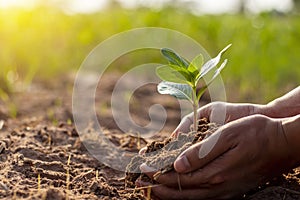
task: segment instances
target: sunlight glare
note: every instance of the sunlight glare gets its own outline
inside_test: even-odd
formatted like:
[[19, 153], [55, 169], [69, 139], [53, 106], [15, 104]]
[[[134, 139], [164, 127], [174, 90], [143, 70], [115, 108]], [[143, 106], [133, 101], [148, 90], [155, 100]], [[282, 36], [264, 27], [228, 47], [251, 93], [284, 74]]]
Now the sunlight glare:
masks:
[[[212, 14], [229, 13], [233, 13], [238, 12], [240, 8], [241, 2], [244, 2], [245, 8], [252, 13], [258, 13], [262, 11], [269, 11], [274, 9], [278, 11], [285, 12], [291, 11], [293, 7], [293, 0], [263, 0], [265, 1], [257, 0], [208, 0], [178, 0], [178, 2], [185, 2], [192, 3], [192, 9], [193, 13], [198, 14]], [[110, 0], [50, 0], [48, 5], [56, 6], [62, 9], [68, 13], [91, 13], [96, 12], [104, 8], [108, 4]], [[148, 7], [161, 8], [165, 2], [169, 3], [173, 0], [153, 0], [149, 1], [139, 0], [116, 0], [120, 3], [126, 8], [134, 8], [140, 5]], [[37, 5], [45, 1], [33, 0], [0, 0], [0, 9], [10, 8], [12, 7], [29, 8], [29, 9], [33, 8]]]
[[18, 0], [0, 0], [0, 9], [4, 9], [14, 7], [31, 8], [32, 8], [36, 5], [37, 1], [38, 0], [26, 0], [22, 1]]

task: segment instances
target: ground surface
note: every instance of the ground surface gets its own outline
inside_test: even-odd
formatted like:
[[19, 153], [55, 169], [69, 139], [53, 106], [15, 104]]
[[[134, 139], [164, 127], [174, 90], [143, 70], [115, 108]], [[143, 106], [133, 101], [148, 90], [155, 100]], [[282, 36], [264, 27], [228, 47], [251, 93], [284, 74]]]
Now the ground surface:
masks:
[[[124, 172], [114, 170], [104, 165], [90, 155], [82, 144], [72, 121], [71, 97], [72, 93], [72, 78], [64, 78], [63, 81], [47, 83], [36, 83], [26, 92], [16, 93], [12, 95], [12, 100], [17, 106], [18, 113], [17, 118], [11, 118], [12, 111], [2, 101], [0, 104], [0, 199], [6, 199], [101, 199], [142, 199], [140, 192], [124, 186]], [[99, 87], [97, 93], [97, 110], [101, 124], [106, 127], [105, 135], [119, 147], [131, 151], [136, 151], [147, 143], [140, 139], [140, 145], [137, 145], [137, 140], [128, 134], [121, 132], [116, 125], [109, 110], [110, 104], [110, 97], [114, 83], [119, 77], [114, 74], [110, 74]], [[168, 119], [163, 132], [167, 133], [173, 130], [179, 122], [180, 116], [177, 103], [171, 98], [153, 93], [156, 87], [151, 85], [133, 96], [132, 116], [139, 124], [145, 124], [148, 119], [147, 110], [152, 103], [161, 103], [168, 108]], [[300, 199], [300, 170], [295, 170], [289, 174], [279, 177], [267, 185], [255, 190], [247, 195], [244, 199]]]

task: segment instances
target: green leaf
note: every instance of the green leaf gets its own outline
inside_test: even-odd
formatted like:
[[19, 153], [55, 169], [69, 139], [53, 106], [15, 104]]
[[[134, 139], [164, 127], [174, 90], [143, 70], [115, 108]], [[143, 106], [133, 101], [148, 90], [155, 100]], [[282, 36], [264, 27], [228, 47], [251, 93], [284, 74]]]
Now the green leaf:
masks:
[[219, 68], [215, 71], [213, 76], [211, 80], [210, 79], [209, 84], [212, 82], [213, 82], [213, 81], [221, 72], [225, 67], [227, 63], [227, 59], [225, 59]]
[[203, 77], [216, 66], [217, 66], [220, 60], [222, 55], [231, 45], [230, 43], [229, 45], [224, 48], [215, 58], [211, 59], [205, 63], [201, 69], [200, 76], [199, 75], [198, 80], [202, 78]]
[[195, 81], [196, 78], [199, 73], [199, 71], [194, 65], [190, 64], [188, 68], [188, 72], [190, 75], [190, 79], [194, 81]]
[[193, 82], [193, 77], [191, 72], [189, 72], [187, 68], [181, 67], [180, 67], [176, 65], [169, 64], [169, 66], [178, 72], [183, 76], [184, 76], [186, 80], [190, 83]]
[[164, 57], [171, 63], [169, 64], [177, 65], [181, 67], [183, 67], [187, 68], [189, 66], [189, 62], [187, 60], [180, 56], [175, 52], [172, 49], [164, 48], [160, 50], [162, 51], [161, 52]]
[[192, 88], [187, 84], [182, 84], [170, 82], [164, 81], [160, 83], [159, 83], [157, 87], [158, 92], [161, 94], [168, 94], [178, 99], [184, 99], [190, 101], [191, 103], [193, 102], [192, 97]]
[[215, 71], [213, 76], [209, 82], [201, 88], [200, 89], [198, 92], [197, 96], [198, 100], [199, 101], [201, 97], [204, 93], [205, 91], [208, 87], [214, 80], [217, 76], [218, 78], [218, 74], [219, 76], [221, 72], [225, 67], [227, 63], [227, 59], [224, 60], [224, 61], [218, 69], [216, 70]]
[[227, 63], [227, 59], [225, 59], [223, 63], [221, 65], [217, 70], [216, 69], [212, 78], [210, 78], [212, 79], [207, 82], [209, 83], [205, 83], [207, 84], [201, 88], [200, 89], [198, 92], [197, 97], [199, 101], [201, 97], [210, 84], [213, 82], [216, 77], [218, 77], [218, 74], [219, 76], [221, 72], [225, 67]]
[[186, 80], [185, 75], [184, 77], [181, 73], [167, 65], [165, 65], [156, 68], [156, 73], [162, 80], [172, 82], [178, 83], [182, 83], [187, 84], [188, 82], [188, 80]]
[[201, 53], [200, 55], [199, 55], [193, 59], [193, 60], [189, 65], [187, 69], [190, 74], [191, 78], [191, 82], [196, 83], [196, 79], [199, 77], [200, 73], [199, 68], [200, 70], [203, 63], [203, 57]]
[[197, 70], [200, 70], [203, 64], [203, 56], [204, 55], [200, 54], [194, 58], [189, 66], [189, 68], [192, 64], [193, 68], [199, 69]]

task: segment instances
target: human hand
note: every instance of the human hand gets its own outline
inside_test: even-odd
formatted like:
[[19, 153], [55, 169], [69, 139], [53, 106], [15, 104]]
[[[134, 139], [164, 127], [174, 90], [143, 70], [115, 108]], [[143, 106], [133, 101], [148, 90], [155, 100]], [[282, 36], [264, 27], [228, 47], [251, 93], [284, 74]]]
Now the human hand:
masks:
[[[257, 114], [264, 114], [265, 112], [265, 106], [263, 105], [244, 103], [234, 103], [218, 102], [214, 102], [201, 107], [198, 111], [198, 119], [205, 118], [206, 118], [211, 122], [216, 123], [222, 125], [237, 119], [247, 116]], [[189, 113], [191, 114], [185, 116], [181, 121], [177, 128], [176, 128], [172, 134], [172, 136], [177, 136], [180, 132], [184, 132], [186, 133], [190, 131], [190, 128], [193, 123], [193, 113]]]
[[[264, 114], [265, 112], [265, 106], [263, 105], [244, 103], [235, 103], [217, 102], [213, 102], [211, 103], [206, 105], [202, 107], [198, 110], [198, 119], [205, 118], [206, 118], [211, 122], [223, 125], [234, 120], [247, 116], [255, 114]], [[181, 132], [187, 133], [190, 132], [190, 128], [193, 123], [193, 113], [191, 113], [183, 117], [183, 118], [180, 123], [171, 135], [171, 137], [175, 137]], [[139, 151], [140, 154], [143, 154], [146, 150], [146, 146]]]
[[[156, 181], [162, 185], [152, 188], [152, 193], [155, 199], [227, 199], [242, 194], [250, 189], [255, 187], [270, 177], [280, 174], [286, 170], [291, 168], [291, 164], [289, 148], [280, 119], [273, 119], [260, 115], [252, 115], [226, 124], [213, 134], [201, 142], [194, 145], [189, 148], [180, 155], [174, 163], [175, 171], [164, 174], [158, 177]], [[155, 172], [150, 168], [143, 164], [141, 170], [152, 178]], [[146, 186], [151, 184], [140, 181], [136, 183], [141, 186]], [[177, 189], [180, 183], [182, 190]]]

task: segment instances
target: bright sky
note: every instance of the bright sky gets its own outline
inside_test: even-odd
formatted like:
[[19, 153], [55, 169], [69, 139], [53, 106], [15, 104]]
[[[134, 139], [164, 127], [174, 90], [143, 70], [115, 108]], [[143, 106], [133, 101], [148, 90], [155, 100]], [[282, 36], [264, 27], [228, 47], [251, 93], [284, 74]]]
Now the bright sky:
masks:
[[[233, 12], [237, 11], [240, 0], [179, 0], [194, 3], [193, 10], [196, 13], [216, 13]], [[51, 0], [52, 4], [55, 4], [56, 2], [61, 5], [63, 4], [65, 9], [69, 12], [76, 13], [85, 13], [94, 12], [102, 8], [107, 4], [109, 0]], [[246, 0], [246, 8], [255, 13], [259, 12], [263, 10], [269, 10], [274, 9], [285, 12], [291, 10], [293, 5], [293, 0]], [[169, 2], [173, 0], [117, 0], [120, 2], [126, 7], [130, 8], [134, 7], [138, 4], [141, 4], [147, 6], [159, 7], [162, 6], [163, 2]], [[28, 8], [34, 7], [34, 5], [40, 0], [0, 0], [0, 8], [5, 8], [14, 6]]]

